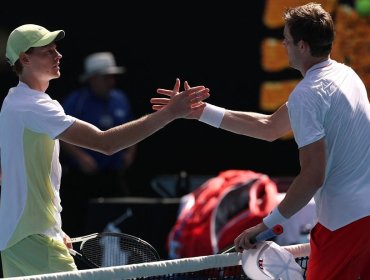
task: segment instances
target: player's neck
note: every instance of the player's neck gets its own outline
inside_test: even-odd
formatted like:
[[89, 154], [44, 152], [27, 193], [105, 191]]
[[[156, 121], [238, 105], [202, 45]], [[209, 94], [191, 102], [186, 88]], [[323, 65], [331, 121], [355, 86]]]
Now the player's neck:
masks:
[[313, 66], [329, 59], [331, 57], [327, 56], [325, 57], [311, 57], [311, 59], [307, 60], [306, 63], [303, 64], [301, 72], [304, 77], [306, 75], [308, 70], [310, 70]]
[[39, 79], [33, 75], [30, 75], [26, 73], [22, 73], [19, 77], [19, 80], [27, 85], [32, 89], [35, 90], [42, 92], [46, 92], [47, 89], [49, 85], [49, 81]]

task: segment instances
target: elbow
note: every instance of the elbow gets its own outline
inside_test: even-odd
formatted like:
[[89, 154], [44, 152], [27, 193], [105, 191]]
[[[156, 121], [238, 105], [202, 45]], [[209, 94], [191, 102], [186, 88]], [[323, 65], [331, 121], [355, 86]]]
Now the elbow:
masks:
[[264, 134], [262, 135], [262, 139], [269, 142], [273, 142], [281, 138], [283, 134], [282, 130], [271, 122], [267, 122], [264, 124], [265, 126], [263, 130]]
[[273, 142], [284, 137], [289, 136], [289, 133], [292, 131], [288, 128], [278, 127], [276, 125], [274, 126], [270, 125], [266, 130], [268, 131], [266, 138], [267, 138], [266, 141]]
[[315, 185], [317, 189], [321, 188], [321, 187], [324, 183], [325, 179], [325, 175], [324, 172], [321, 172], [321, 173], [317, 175], [315, 181], [314, 180], [314, 185]]
[[268, 135], [264, 140], [269, 142], [273, 142], [277, 140], [279, 137], [277, 137], [273, 135]]
[[315, 192], [320, 189], [323, 185], [325, 180], [325, 176], [324, 172], [318, 172], [314, 173], [308, 174], [307, 175], [306, 177], [308, 182], [310, 182], [310, 184], [312, 187], [312, 188], [314, 191]]
[[112, 139], [107, 131], [101, 131], [99, 135], [97, 146], [97, 150], [101, 153], [105, 155], [110, 156], [117, 152], [118, 150], [117, 146], [114, 143], [114, 139]]
[[101, 141], [98, 145], [97, 150], [101, 153], [105, 155], [109, 156], [115, 153], [116, 151], [115, 147], [111, 144], [110, 145], [110, 141]]
[[99, 152], [105, 155], [110, 156], [118, 152], [123, 149], [125, 149], [131, 146], [130, 144], [126, 143], [121, 143], [124, 141], [121, 141], [115, 137], [110, 137], [113, 135], [110, 135], [106, 132], [102, 132], [102, 137], [99, 138], [98, 149]]
[[114, 154], [116, 152], [114, 150], [110, 149], [106, 150], [102, 153], [108, 156], [110, 156]]
[[240, 132], [239, 134], [246, 136], [251, 137], [262, 140], [270, 142], [272, 142], [280, 138], [274, 133], [274, 132], [267, 129], [264, 129], [266, 130], [256, 132], [246, 131]]
[[321, 168], [319, 164], [318, 165], [314, 167], [313, 166], [311, 171], [308, 175], [309, 178], [311, 178], [311, 183], [313, 187], [317, 190], [321, 188], [323, 185], [325, 181], [325, 166], [321, 166]]
[[269, 142], [273, 142], [277, 140], [282, 136], [274, 130], [272, 129], [267, 129], [268, 133], [265, 136], [264, 140], [265, 140]]
[[102, 148], [101, 152], [106, 155], [109, 156], [113, 155], [116, 151], [116, 149], [111, 145], [104, 145]]

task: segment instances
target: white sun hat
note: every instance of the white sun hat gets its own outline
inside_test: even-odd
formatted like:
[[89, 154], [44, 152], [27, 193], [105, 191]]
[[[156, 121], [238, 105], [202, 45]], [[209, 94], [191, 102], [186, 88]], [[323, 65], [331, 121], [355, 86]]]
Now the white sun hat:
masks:
[[292, 254], [272, 241], [264, 241], [256, 243], [256, 247], [248, 250], [244, 250], [242, 254], [242, 266], [245, 273], [249, 278], [256, 280], [268, 280], [272, 279], [295, 280], [303, 280], [302, 269], [295, 260]]
[[114, 56], [111, 52], [99, 52], [91, 54], [85, 58], [84, 65], [85, 72], [80, 78], [81, 82], [85, 81], [89, 78], [95, 75], [116, 74], [121, 74], [127, 71], [125, 68], [117, 65]]

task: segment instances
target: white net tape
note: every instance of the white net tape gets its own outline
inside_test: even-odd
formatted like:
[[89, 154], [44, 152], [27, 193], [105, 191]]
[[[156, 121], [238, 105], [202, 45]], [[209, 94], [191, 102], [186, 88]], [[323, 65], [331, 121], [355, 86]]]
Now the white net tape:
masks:
[[[76, 271], [55, 273], [22, 277], [5, 278], [3, 279], [16, 280], [49, 280], [56, 279], [60, 280], [64, 279], [73, 280], [99, 280], [132, 279], [143, 277], [177, 274], [180, 273], [193, 272], [207, 269], [223, 267], [229, 267], [241, 265], [242, 253], [228, 253], [226, 254], [222, 254], [198, 257], [185, 258], [173, 260], [167, 260], [154, 262], [102, 268]], [[294, 257], [309, 256], [309, 246], [305, 245], [292, 245], [283, 247], [293, 254]]]

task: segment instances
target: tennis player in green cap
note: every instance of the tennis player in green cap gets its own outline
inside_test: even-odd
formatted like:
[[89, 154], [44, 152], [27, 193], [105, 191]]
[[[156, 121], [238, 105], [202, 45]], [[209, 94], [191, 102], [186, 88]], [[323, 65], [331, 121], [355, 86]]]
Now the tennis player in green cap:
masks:
[[[57, 48], [57, 42], [65, 36], [64, 30], [50, 31], [41, 26], [33, 24], [25, 24], [13, 30], [8, 37], [6, 49], [6, 57], [19, 79], [19, 83], [10, 89], [2, 105], [0, 117], [0, 140], [2, 179], [0, 211], [0, 247], [4, 276], [9, 277], [77, 270], [76, 266], [68, 250], [68, 237], [62, 230], [61, 214], [62, 209], [59, 193], [61, 177], [61, 166], [59, 160], [59, 140], [82, 147], [91, 149], [109, 155], [133, 145], [146, 138], [176, 119], [185, 117], [194, 110], [206, 105], [201, 101], [209, 97], [208, 89], [202, 86], [194, 87], [173, 95], [169, 106], [160, 111], [149, 114], [125, 124], [103, 131], [92, 125], [66, 114], [59, 103], [46, 94], [50, 81], [60, 77], [60, 62], [62, 57]], [[180, 82], [177, 78], [175, 85], [177, 91], [180, 86]]]

